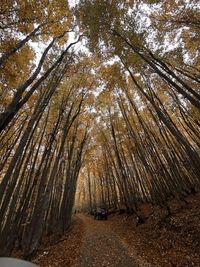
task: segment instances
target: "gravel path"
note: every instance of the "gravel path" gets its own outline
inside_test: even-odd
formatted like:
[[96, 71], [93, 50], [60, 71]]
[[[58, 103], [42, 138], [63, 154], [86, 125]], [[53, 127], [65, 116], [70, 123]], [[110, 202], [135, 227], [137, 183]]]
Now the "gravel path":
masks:
[[107, 221], [99, 221], [95, 220], [91, 217], [82, 215], [77, 215], [83, 222], [85, 229], [83, 240], [83, 244], [81, 249], [81, 253], [80, 257], [75, 264], [74, 267], [93, 267], [91, 266], [100, 267], [108, 267], [106, 266], [115, 267], [138, 267], [134, 260], [133, 256], [129, 250], [128, 246], [110, 229], [107, 225]]

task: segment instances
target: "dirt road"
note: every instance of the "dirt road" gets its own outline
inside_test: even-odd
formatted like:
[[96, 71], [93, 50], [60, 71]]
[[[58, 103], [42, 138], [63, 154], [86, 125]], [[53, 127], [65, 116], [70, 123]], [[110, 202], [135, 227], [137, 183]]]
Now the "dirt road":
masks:
[[80, 256], [76, 263], [75, 263], [74, 267], [93, 267], [91, 266], [100, 267], [136, 267], [138, 266], [134, 260], [133, 255], [126, 243], [122, 240], [115, 233], [108, 225], [108, 221], [99, 221], [95, 220], [91, 217], [82, 215], [77, 216], [83, 221], [85, 230]]

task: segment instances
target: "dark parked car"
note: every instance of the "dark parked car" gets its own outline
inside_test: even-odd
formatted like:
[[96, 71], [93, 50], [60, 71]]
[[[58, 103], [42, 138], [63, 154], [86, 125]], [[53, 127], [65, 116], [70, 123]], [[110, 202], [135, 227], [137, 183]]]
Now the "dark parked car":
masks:
[[108, 213], [106, 209], [97, 209], [94, 213], [94, 219], [101, 220], [107, 220]]

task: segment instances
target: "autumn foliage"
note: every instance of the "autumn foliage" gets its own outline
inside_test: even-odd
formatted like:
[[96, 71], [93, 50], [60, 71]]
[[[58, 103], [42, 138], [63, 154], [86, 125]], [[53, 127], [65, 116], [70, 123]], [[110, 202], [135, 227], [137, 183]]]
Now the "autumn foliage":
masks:
[[77, 208], [91, 212], [100, 205], [108, 209], [122, 209], [137, 215], [139, 221], [143, 221], [140, 215], [140, 203], [149, 203], [166, 207], [170, 214], [167, 200], [172, 197], [183, 203], [187, 195], [193, 194], [198, 190], [200, 181], [200, 145], [199, 132], [200, 128], [199, 113], [200, 104], [199, 33], [199, 24], [198, 1], [162, 1], [80, 0], [74, 7], [70, 1], [58, 0], [45, 1], [3, 0], [0, 7], [0, 28], [2, 32], [0, 46], [0, 207], [0, 255], [7, 256], [16, 248], [22, 250], [26, 259], [36, 252], [44, 235], [51, 236], [52, 242], [56, 242], [69, 229], [75, 198]]

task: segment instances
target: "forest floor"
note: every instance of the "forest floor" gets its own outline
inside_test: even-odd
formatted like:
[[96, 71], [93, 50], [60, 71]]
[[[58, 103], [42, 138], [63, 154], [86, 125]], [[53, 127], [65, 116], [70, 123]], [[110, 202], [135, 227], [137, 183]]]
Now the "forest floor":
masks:
[[145, 221], [145, 223], [138, 225], [136, 217], [132, 215], [122, 214], [113, 214], [109, 216], [107, 221], [100, 221], [94, 220], [92, 216], [80, 214], [74, 216], [74, 221], [72, 229], [65, 240], [56, 245], [46, 249], [38, 254], [34, 262], [38, 264], [42, 267], [62, 267], [66, 266], [75, 267], [93, 267], [91, 266], [102, 267], [110, 266], [117, 267], [138, 267], [145, 267], [149, 266], [156, 267], [200, 267], [200, 193], [193, 196], [186, 197], [187, 204], [176, 200], [172, 200], [168, 203], [172, 214], [169, 215], [166, 209], [144, 205], [141, 208], [141, 214]]
[[84, 230], [84, 225], [81, 219], [77, 218], [73, 218], [72, 222], [72, 226], [66, 234], [66, 236], [63, 236], [61, 240], [52, 246], [51, 241], [49, 238], [45, 238], [42, 245], [39, 249], [37, 253], [32, 259], [31, 261], [41, 267], [69, 267], [73, 265], [80, 254], [80, 249], [82, 245], [83, 236]]
[[134, 259], [134, 253], [130, 251], [129, 247], [123, 239], [119, 236], [117, 232], [113, 231], [110, 226], [111, 221], [95, 220], [88, 216], [82, 215], [77, 216], [83, 221], [85, 227], [85, 231], [83, 239], [83, 247], [82, 245], [80, 256], [74, 266], [75, 267], [93, 267], [91, 266], [100, 267], [108, 266], [117, 267], [125, 266], [128, 267], [137, 267], [138, 265]]

